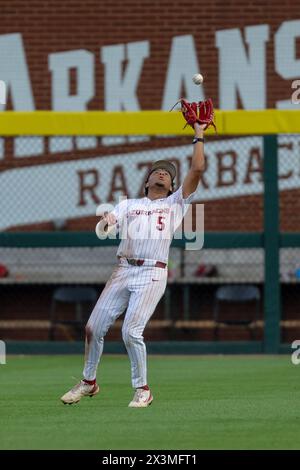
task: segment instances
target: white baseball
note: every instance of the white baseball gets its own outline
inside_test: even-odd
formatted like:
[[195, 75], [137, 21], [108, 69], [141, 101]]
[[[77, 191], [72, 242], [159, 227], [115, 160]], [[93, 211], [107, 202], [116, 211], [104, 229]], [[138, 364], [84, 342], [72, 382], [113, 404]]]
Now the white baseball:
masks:
[[204, 79], [203, 80], [203, 76], [199, 73], [197, 75], [196, 73], [193, 77], [193, 82], [197, 85], [198, 85], [202, 84]]

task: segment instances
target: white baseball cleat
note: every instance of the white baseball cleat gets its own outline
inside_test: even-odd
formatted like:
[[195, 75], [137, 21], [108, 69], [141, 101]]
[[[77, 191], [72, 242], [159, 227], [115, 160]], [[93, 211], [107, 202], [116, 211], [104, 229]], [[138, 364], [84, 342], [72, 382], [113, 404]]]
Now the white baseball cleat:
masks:
[[150, 390], [145, 390], [141, 388], [137, 388], [132, 401], [129, 403], [128, 407], [145, 407], [149, 406], [152, 402], [153, 401], [153, 397]]
[[90, 396], [91, 397], [95, 395], [99, 392], [99, 386], [95, 383], [94, 385], [90, 385], [84, 382], [85, 381], [81, 381], [77, 384], [69, 391], [61, 397], [61, 401], [65, 404], [69, 404], [78, 403], [82, 397], [86, 396]]

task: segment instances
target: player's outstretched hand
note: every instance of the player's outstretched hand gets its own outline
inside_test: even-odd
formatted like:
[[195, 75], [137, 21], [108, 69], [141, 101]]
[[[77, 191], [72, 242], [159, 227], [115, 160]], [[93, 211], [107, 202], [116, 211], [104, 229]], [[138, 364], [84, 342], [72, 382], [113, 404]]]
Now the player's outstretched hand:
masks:
[[111, 213], [105, 212], [104, 214], [100, 216], [100, 221], [103, 220], [105, 220], [109, 226], [115, 225], [117, 222], [117, 220], [115, 216]]

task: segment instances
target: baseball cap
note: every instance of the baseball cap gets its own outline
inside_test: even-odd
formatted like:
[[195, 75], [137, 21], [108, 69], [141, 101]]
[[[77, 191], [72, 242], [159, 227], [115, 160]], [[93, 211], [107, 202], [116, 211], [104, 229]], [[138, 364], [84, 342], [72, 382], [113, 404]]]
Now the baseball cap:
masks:
[[167, 171], [170, 175], [173, 181], [176, 175], [176, 169], [174, 165], [170, 161], [162, 160], [157, 160], [152, 166], [150, 170], [149, 175], [149, 177], [151, 173], [157, 169], [163, 169]]

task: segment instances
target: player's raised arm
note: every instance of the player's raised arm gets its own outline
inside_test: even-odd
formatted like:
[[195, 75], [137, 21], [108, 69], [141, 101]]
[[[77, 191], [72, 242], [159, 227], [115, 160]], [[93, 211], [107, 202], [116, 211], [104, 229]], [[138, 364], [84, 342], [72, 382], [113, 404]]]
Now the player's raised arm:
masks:
[[190, 169], [184, 180], [182, 189], [183, 195], [184, 200], [191, 194], [196, 191], [198, 185], [200, 180], [201, 174], [205, 168], [204, 145], [204, 129], [206, 126], [206, 124], [201, 124], [201, 125], [196, 122], [194, 125], [195, 135], [193, 142], [194, 147], [193, 152], [192, 161]]

